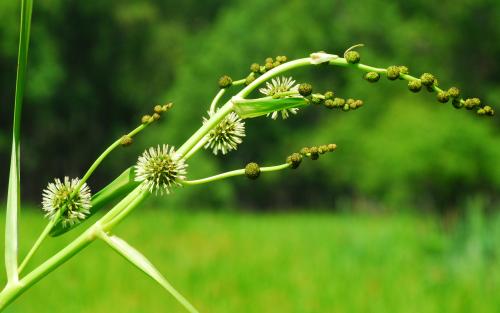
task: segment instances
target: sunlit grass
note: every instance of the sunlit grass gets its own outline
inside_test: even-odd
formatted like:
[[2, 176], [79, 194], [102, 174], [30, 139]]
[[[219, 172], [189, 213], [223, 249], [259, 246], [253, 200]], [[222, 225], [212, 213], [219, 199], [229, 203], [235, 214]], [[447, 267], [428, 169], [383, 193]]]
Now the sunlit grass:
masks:
[[[159, 210], [139, 210], [115, 231], [143, 251], [184, 295], [203, 312], [475, 312], [497, 312], [500, 308], [499, 290], [500, 278], [497, 244], [485, 250], [480, 239], [444, 234], [435, 219], [398, 216], [384, 216], [309, 214], [285, 214], [267, 215], [171, 212]], [[182, 307], [158, 286], [103, 244], [97, 242], [35, 286], [10, 307], [5, 312], [76, 312], [184, 312]], [[24, 253], [41, 228], [43, 221], [41, 215], [24, 210], [21, 233]], [[47, 255], [68, 240], [64, 238], [48, 240], [42, 256]], [[491, 229], [482, 234], [487, 237], [499, 237], [498, 227], [491, 223]], [[34, 259], [34, 264], [42, 259], [40, 255]]]

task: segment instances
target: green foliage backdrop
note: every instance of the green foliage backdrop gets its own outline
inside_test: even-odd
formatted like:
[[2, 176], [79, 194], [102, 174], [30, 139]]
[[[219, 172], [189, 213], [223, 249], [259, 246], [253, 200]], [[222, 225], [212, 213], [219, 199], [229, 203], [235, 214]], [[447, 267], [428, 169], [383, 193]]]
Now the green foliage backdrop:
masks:
[[[224, 73], [240, 79], [248, 70], [248, 66], [267, 57], [284, 54], [294, 58], [320, 50], [339, 54], [351, 45], [362, 42], [367, 46], [360, 50], [363, 60], [382, 67], [394, 64], [406, 64], [415, 72], [433, 71], [445, 86], [458, 85], [466, 95], [478, 95], [485, 101], [497, 106], [500, 93], [498, 56], [500, 52], [498, 20], [500, 4], [492, 0], [443, 1], [438, 4], [422, 1], [279, 1], [275, 0], [159, 1], [72, 1], [53, 0], [39, 2], [34, 8], [24, 127], [23, 155], [24, 195], [36, 202], [48, 179], [65, 175], [79, 176], [103, 147], [137, 123], [140, 115], [159, 102], [172, 101], [177, 105], [160, 124], [153, 126], [132, 148], [116, 152], [90, 184], [96, 190], [135, 161], [137, 154], [150, 144], [162, 142], [178, 145], [198, 127], [211, 99], [217, 90], [216, 81]], [[496, 203], [500, 192], [500, 125], [498, 115], [488, 121], [436, 102], [432, 94], [410, 95], [404, 83], [383, 81], [373, 85], [362, 81], [360, 73], [338, 68], [322, 71], [300, 70], [294, 78], [310, 81], [320, 89], [330, 88], [346, 96], [364, 99], [366, 105], [356, 113], [341, 114], [316, 110], [304, 110], [301, 115], [280, 123], [265, 119], [247, 121], [248, 138], [236, 153], [216, 159], [207, 152], [190, 160], [191, 178], [239, 167], [249, 161], [274, 163], [304, 145], [334, 142], [340, 147], [335, 154], [301, 168], [298, 172], [270, 175], [255, 183], [241, 179], [182, 190], [164, 201], [174, 205], [225, 206], [238, 203], [248, 208], [292, 207], [343, 208], [362, 206], [404, 209], [421, 208], [444, 210], [459, 209], [468, 197], [476, 194]], [[0, 6], [0, 92], [2, 103], [0, 118], [0, 171], [7, 173], [10, 126], [10, 105], [13, 101], [19, 7], [17, 1], [1, 1]], [[5, 191], [6, 174], [0, 185]]]

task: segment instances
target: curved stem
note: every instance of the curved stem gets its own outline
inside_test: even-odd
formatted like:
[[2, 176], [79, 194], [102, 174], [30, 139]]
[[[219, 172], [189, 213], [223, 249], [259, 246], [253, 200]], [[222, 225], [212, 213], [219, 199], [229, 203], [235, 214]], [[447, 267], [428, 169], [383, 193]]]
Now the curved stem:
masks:
[[[196, 185], [208, 183], [215, 181], [224, 179], [236, 176], [240, 176], [245, 175], [245, 169], [240, 169], [236, 170], [230, 171], [224, 173], [200, 179], [194, 180], [182, 181], [182, 184], [189, 185]], [[270, 172], [282, 170], [290, 167], [290, 164], [286, 163], [280, 165], [265, 167], [261, 167], [259, 172]]]
[[226, 91], [225, 87], [224, 89], [219, 90], [219, 91], [211, 103], [209, 112], [212, 114], [214, 113], [218, 102], [222, 96], [223, 96]]

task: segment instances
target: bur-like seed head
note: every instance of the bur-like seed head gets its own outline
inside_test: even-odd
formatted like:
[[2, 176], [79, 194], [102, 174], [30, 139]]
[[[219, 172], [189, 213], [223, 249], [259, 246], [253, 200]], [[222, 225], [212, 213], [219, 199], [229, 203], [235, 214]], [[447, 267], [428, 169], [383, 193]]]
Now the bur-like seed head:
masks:
[[390, 80], [395, 80], [399, 78], [400, 74], [400, 68], [397, 66], [391, 66], [387, 68], [387, 78]]
[[451, 98], [458, 98], [460, 96], [460, 92], [459, 88], [455, 87], [452, 87], [448, 89], [448, 93]]
[[437, 93], [436, 97], [438, 101], [438, 102], [443, 103], [445, 103], [449, 101], [449, 97], [448, 93], [444, 91], [441, 91]]
[[260, 70], [260, 65], [258, 63], [254, 63], [252, 64], [251, 64], [250, 68], [251, 72], [256, 73], [258, 73]]
[[250, 179], [257, 179], [260, 175], [260, 168], [258, 164], [253, 162], [252, 163], [248, 163], [245, 167], [245, 175]]
[[218, 84], [220, 88], [227, 88], [231, 86], [233, 81], [231, 77], [227, 75], [224, 75], [219, 79]]
[[274, 61], [272, 57], [268, 57], [265, 59], [265, 63], [274, 63]]
[[338, 108], [340, 108], [344, 107], [345, 103], [345, 99], [341, 98], [335, 98], [334, 101], [334, 106]]
[[158, 120], [160, 119], [161, 115], [157, 113], [154, 113], [152, 116], [153, 120], [157, 121]]
[[407, 66], [399, 66], [399, 70], [400, 74], [409, 74], [409, 70]]
[[324, 96], [326, 100], [331, 99], [333, 99], [335, 94], [334, 93], [333, 91], [328, 91], [326, 92], [325, 92]]
[[312, 159], [310, 160], [317, 160], [319, 158], [319, 154], [318, 147], [317, 147], [313, 146], [315, 147], [310, 147], [309, 150], [310, 155], [308, 156]]
[[[227, 114], [224, 118], [216, 127], [209, 132], [207, 142], [204, 147], [206, 149], [211, 149], [216, 156], [220, 151], [224, 155], [233, 150], [236, 150], [238, 145], [242, 143], [242, 138], [245, 137], [245, 124], [239, 116], [234, 112]], [[213, 114], [209, 112], [209, 118], [203, 118], [204, 125], [208, 121]]]
[[149, 115], [143, 115], [141, 119], [142, 124], [145, 124], [151, 121], [152, 117]]
[[420, 91], [422, 87], [422, 84], [420, 79], [415, 79], [417, 80], [412, 80], [408, 82], [408, 89], [413, 92], [415, 93]]
[[364, 75], [364, 79], [368, 81], [373, 83], [379, 81], [380, 78], [380, 74], [376, 72], [369, 72]]
[[473, 109], [480, 106], [481, 104], [481, 102], [479, 98], [469, 98], [465, 100], [465, 108], [469, 110]]
[[[55, 179], [53, 183], [49, 183], [42, 193], [42, 205], [47, 217], [52, 220], [61, 211], [61, 219], [63, 227], [74, 225], [85, 219], [90, 214], [91, 202], [91, 193], [89, 188], [86, 183], [82, 184], [78, 191], [74, 192], [80, 183], [79, 178], [69, 179], [69, 177], [64, 177], [63, 182], [59, 179]], [[74, 193], [74, 196], [70, 196]]]
[[299, 94], [303, 96], [303, 97], [307, 97], [307, 96], [311, 95], [313, 89], [311, 84], [305, 83], [303, 83], [298, 86], [298, 88]]
[[420, 78], [423, 85], [429, 87], [433, 86], [436, 82], [436, 78], [432, 74], [428, 73], [423, 73]]
[[120, 145], [124, 147], [129, 146], [133, 143], [133, 141], [132, 137], [128, 135], [124, 135], [120, 140]]
[[291, 165], [289, 166], [293, 169], [294, 169], [298, 168], [302, 161], [302, 155], [298, 153], [294, 153], [289, 156], [288, 155], [286, 162]]
[[335, 144], [329, 144], [327, 145], [329, 152], [334, 152], [332, 151], [336, 150], [337, 145]]
[[138, 159], [135, 169], [135, 181], [141, 182], [142, 186], [151, 193], [163, 195], [164, 193], [169, 194], [171, 190], [174, 186], [180, 186], [180, 181], [185, 179], [187, 171], [186, 172], [187, 165], [183, 159], [178, 159], [175, 152], [175, 148], [164, 144], [163, 146], [152, 147], [144, 151], [144, 152]]
[[274, 66], [272, 62], [266, 62], [264, 66], [267, 71], [272, 69]]
[[310, 148], [308, 147], [304, 147], [300, 150], [300, 154], [304, 156], [305, 156], [310, 153]]
[[326, 100], [325, 100], [324, 104], [328, 109], [332, 109], [336, 107], [335, 104], [334, 100], [330, 99]]
[[255, 80], [255, 76], [254, 75], [250, 75], [246, 77], [245, 81], [245, 85], [249, 85], [250, 84]]
[[360, 54], [356, 51], [352, 51], [352, 50], [345, 53], [345, 58], [348, 63], [353, 64], [359, 63], [360, 59]]
[[160, 114], [166, 111], [162, 108], [164, 107], [160, 105], [156, 105], [154, 108], [154, 112], [158, 114]]

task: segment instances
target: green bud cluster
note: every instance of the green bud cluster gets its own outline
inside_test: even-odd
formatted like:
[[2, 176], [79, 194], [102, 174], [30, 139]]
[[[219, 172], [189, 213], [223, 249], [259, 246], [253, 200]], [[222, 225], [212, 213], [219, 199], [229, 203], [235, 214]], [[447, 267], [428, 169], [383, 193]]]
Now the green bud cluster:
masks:
[[286, 163], [290, 164], [290, 166], [293, 170], [294, 169], [298, 168], [302, 161], [302, 154], [298, 153], [292, 153], [291, 155], [286, 158]]
[[257, 179], [260, 175], [260, 168], [258, 164], [253, 162], [249, 163], [245, 166], [245, 174], [248, 178], [253, 180]]
[[142, 116], [141, 121], [142, 124], [146, 124], [155, 121], [159, 120], [162, 114], [168, 111], [173, 107], [173, 103], [166, 103], [168, 104], [160, 105], [156, 105], [153, 109], [153, 111], [151, 115], [147, 114]]
[[408, 82], [408, 89], [411, 91], [415, 93], [420, 91], [422, 87], [422, 83], [420, 79], [416, 79]]
[[477, 110], [477, 114], [479, 115], [483, 115], [492, 116], [494, 115], [494, 111], [491, 106], [486, 105], [486, 106], [483, 107]]
[[254, 63], [250, 65], [250, 71], [255, 74], [262, 74], [282, 64], [287, 62], [288, 58], [285, 56], [278, 56], [274, 59], [271, 57], [267, 57], [264, 62], [264, 66], [257, 63]]
[[[317, 160], [321, 154], [332, 152], [337, 149], [336, 148], [336, 144], [330, 144], [326, 145], [308, 147], [305, 147], [301, 149], [299, 154], [305, 157], [309, 157], [312, 160]], [[287, 161], [288, 163], [288, 158]]]
[[400, 74], [400, 67], [398, 66], [389, 66], [387, 69], [387, 78], [390, 80], [395, 80], [399, 78]]
[[447, 91], [441, 91], [437, 93], [436, 97], [438, 101], [438, 102], [443, 103], [447, 103], [449, 101], [450, 97]]

